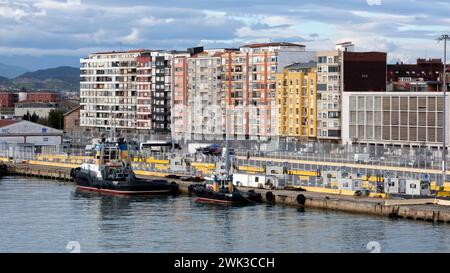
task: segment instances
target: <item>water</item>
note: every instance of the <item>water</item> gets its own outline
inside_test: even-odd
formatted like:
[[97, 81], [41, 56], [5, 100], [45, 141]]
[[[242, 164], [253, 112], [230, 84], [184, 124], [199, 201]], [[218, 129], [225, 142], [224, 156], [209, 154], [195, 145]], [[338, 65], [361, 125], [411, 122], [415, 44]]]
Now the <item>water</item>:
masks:
[[0, 252], [69, 252], [66, 248], [69, 241], [79, 241], [82, 252], [369, 252], [366, 248], [369, 241], [378, 241], [381, 247], [381, 252], [450, 252], [450, 224], [436, 224], [406, 220], [393, 220], [385, 218], [309, 209], [303, 211], [295, 208], [265, 205], [260, 205], [245, 207], [227, 207], [198, 204], [191, 198], [186, 196], [172, 197], [118, 197], [77, 192], [73, 185], [51, 181], [17, 177], [7, 177], [0, 180]]

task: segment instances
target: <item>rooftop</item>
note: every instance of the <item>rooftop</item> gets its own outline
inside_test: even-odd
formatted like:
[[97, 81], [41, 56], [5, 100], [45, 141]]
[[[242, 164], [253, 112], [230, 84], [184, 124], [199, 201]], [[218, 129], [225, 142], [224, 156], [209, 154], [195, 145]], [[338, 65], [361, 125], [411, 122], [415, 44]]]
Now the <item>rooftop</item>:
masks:
[[51, 103], [37, 102], [25, 100], [26, 101], [20, 101], [22, 102], [15, 103], [15, 107], [16, 106], [23, 108], [27, 107], [40, 108], [49, 108], [54, 107], [55, 109], [57, 105], [55, 103]]
[[313, 68], [317, 66], [317, 63], [313, 61], [311, 61], [307, 63], [294, 63], [285, 67], [285, 69], [291, 70], [304, 69], [308, 69]]
[[118, 53], [116, 54], [125, 53], [140, 53], [149, 51], [151, 50], [143, 49], [134, 49], [136, 50], [120, 51], [113, 51], [101, 52], [97, 52], [93, 54], [114, 54]]
[[250, 44], [242, 46], [242, 47], [247, 48], [252, 48], [269, 47], [288, 46], [295, 47], [305, 47], [304, 45], [300, 44], [284, 42], [275, 42], [271, 43], [260, 43]]
[[14, 124], [18, 122], [17, 120], [11, 120], [1, 119], [0, 122], [0, 128]]
[[77, 107], [65, 113], [64, 112], [64, 116], [66, 116], [80, 109], [81, 109], [81, 105]]

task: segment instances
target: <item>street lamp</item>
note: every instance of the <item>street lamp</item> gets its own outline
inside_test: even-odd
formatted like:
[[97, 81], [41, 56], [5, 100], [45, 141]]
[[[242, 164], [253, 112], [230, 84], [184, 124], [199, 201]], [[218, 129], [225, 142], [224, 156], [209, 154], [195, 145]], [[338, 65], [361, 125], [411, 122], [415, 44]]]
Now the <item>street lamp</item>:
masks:
[[450, 36], [446, 34], [444, 34], [438, 38], [438, 41], [444, 41], [444, 57], [443, 86], [443, 91], [444, 105], [443, 134], [443, 140], [442, 161], [442, 176], [441, 187], [445, 185], [444, 184], [446, 180], [446, 148], [447, 126], [447, 70], [447, 41], [450, 40]]

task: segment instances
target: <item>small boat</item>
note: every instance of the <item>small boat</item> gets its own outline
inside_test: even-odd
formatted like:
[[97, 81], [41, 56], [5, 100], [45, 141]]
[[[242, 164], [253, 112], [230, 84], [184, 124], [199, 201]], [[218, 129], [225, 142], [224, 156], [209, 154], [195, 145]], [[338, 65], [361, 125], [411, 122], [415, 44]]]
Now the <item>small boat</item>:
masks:
[[262, 199], [261, 194], [257, 193], [252, 190], [245, 192], [238, 190], [236, 186], [233, 185], [232, 180], [227, 176], [220, 176], [216, 175], [212, 178], [206, 178], [205, 182], [201, 184], [190, 185], [188, 189], [189, 193], [194, 195], [197, 197], [196, 201], [200, 203], [222, 204], [229, 205], [248, 205], [252, 204], [261, 203]]
[[130, 161], [128, 155], [127, 146], [123, 138], [107, 140], [103, 138], [97, 146], [96, 163], [84, 163], [79, 167], [71, 170], [71, 175], [76, 184], [77, 189], [102, 193], [124, 195], [158, 195], [177, 194], [179, 190], [178, 186], [175, 182], [170, 183], [166, 180], [162, 179], [146, 179], [138, 178], [132, 170]]

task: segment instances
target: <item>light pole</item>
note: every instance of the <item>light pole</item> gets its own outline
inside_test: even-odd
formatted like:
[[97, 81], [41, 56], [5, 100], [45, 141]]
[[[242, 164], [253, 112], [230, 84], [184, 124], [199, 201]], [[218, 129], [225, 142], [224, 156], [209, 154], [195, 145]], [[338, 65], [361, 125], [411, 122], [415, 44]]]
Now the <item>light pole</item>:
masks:
[[438, 38], [438, 41], [444, 41], [444, 57], [443, 84], [443, 90], [444, 106], [444, 110], [443, 129], [444, 127], [443, 134], [442, 167], [442, 180], [440, 186], [443, 187], [446, 180], [446, 147], [447, 129], [448, 131], [447, 124], [447, 70], [447, 41], [450, 40], [450, 36], [446, 34]]

